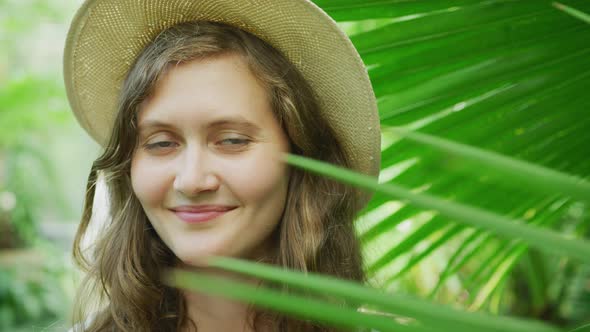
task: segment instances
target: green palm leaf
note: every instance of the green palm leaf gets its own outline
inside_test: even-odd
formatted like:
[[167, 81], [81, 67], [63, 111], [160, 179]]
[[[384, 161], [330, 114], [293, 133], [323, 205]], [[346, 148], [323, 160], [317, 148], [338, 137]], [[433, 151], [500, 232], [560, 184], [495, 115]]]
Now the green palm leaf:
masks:
[[478, 167], [486, 167], [491, 169], [499, 175], [509, 177], [512, 181], [520, 179], [528, 185], [551, 194], [557, 192], [561, 192], [576, 198], [590, 200], [590, 182], [578, 177], [572, 176], [555, 171], [548, 168], [506, 157], [499, 154], [484, 150], [479, 149], [432, 136], [410, 131], [402, 127], [390, 127], [385, 130], [391, 130], [407, 139], [423, 144], [449, 154], [460, 157], [464, 161], [468, 161], [473, 163]]
[[586, 23], [590, 23], [590, 15], [589, 15], [574, 8], [572, 8], [557, 2], [553, 2], [553, 6], [560, 10], [561, 10], [573, 16], [586, 22]]
[[[365, 253], [366, 269], [372, 283], [382, 288], [382, 292], [349, 284], [336, 291], [329, 290], [332, 282], [296, 275], [307, 291], [316, 289], [341, 300], [340, 304], [326, 303], [327, 315], [300, 312], [276, 299], [287, 294], [269, 294], [267, 300], [257, 300], [253, 292], [220, 292], [230, 286], [209, 284], [199, 289], [258, 303], [266, 307], [341, 327], [367, 327], [414, 331], [431, 328], [438, 331], [467, 329], [493, 330], [496, 323], [505, 330], [513, 328], [553, 329], [519, 321], [512, 326], [503, 318], [476, 316], [427, 303], [408, 311], [419, 300], [387, 294], [385, 290], [400, 289], [435, 255], [444, 261], [434, 283], [416, 288], [416, 293], [437, 301], [449, 302], [450, 284], [457, 281], [468, 295], [464, 300], [452, 302], [473, 310], [492, 310], [505, 313], [509, 294], [518, 291], [510, 284], [519, 278], [515, 271], [523, 271], [529, 286], [530, 303], [513, 299], [512, 303], [532, 307], [529, 316], [538, 318], [549, 315], [541, 312], [560, 298], [550, 295], [551, 282], [562, 279], [563, 266], [581, 266], [590, 262], [590, 243], [585, 237], [590, 227], [590, 218], [569, 217], [578, 206], [587, 207], [590, 196], [588, 147], [590, 143], [589, 102], [585, 96], [590, 85], [590, 27], [588, 17], [590, 1], [574, 0], [554, 4], [550, 1], [472, 0], [410, 1], [396, 0], [315, 0], [318, 5], [343, 24], [366, 64], [377, 97], [383, 133], [382, 170], [379, 180], [297, 156], [288, 156], [286, 160], [291, 164], [376, 193], [356, 222]], [[212, 260], [214, 266], [296, 286], [290, 275], [271, 272], [244, 262]], [[403, 325], [390, 318], [358, 316], [355, 306], [360, 304], [388, 313], [416, 319], [419, 325]], [[188, 276], [182, 275], [182, 286], [197, 286]]]
[[508, 318], [491, 317], [483, 314], [462, 312], [449, 308], [404, 296], [390, 296], [379, 291], [350, 282], [329, 277], [310, 274], [303, 276], [298, 272], [288, 271], [280, 268], [228, 258], [217, 257], [208, 261], [209, 266], [216, 267], [257, 277], [264, 280], [273, 281], [320, 294], [337, 297], [356, 304], [367, 304], [385, 311], [418, 319], [422, 324], [405, 326], [390, 318], [359, 313], [356, 309], [348, 308], [297, 296], [291, 296], [259, 286], [253, 286], [204, 275], [175, 270], [168, 277], [168, 283], [174, 286], [192, 289], [203, 292], [221, 295], [236, 299], [253, 301], [257, 304], [297, 315], [298, 317], [310, 318], [333, 323], [346, 327], [361, 327], [378, 328], [384, 331], [454, 331], [468, 329], [477, 329], [483, 331], [533, 331], [537, 332], [558, 330], [541, 324]]
[[[558, 233], [536, 227], [529, 226], [522, 222], [513, 220], [473, 207], [447, 201], [425, 194], [416, 194], [405, 188], [391, 184], [378, 184], [374, 178], [322, 162], [294, 155], [289, 155], [285, 158], [289, 164], [309, 170], [330, 178], [362, 188], [410, 201], [415, 205], [427, 209], [433, 209], [459, 221], [474, 226], [490, 230], [498, 234], [519, 239], [541, 250], [551, 253], [558, 253], [577, 258], [585, 262], [590, 262], [590, 241], [567, 238]], [[503, 171], [510, 173], [515, 172], [508, 166], [498, 163], [497, 167], [503, 167]], [[536, 174], [529, 174], [533, 178], [543, 176]], [[560, 176], [564, 179], [570, 179], [565, 175]], [[493, 158], [494, 154], [487, 157]], [[377, 269], [382, 266], [373, 268]]]

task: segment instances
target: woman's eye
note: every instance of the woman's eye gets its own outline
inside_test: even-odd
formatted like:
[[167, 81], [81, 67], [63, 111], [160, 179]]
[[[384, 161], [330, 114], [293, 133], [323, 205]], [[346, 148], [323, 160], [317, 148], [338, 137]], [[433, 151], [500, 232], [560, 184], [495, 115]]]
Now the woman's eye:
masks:
[[232, 146], [239, 145], [245, 145], [249, 143], [250, 141], [251, 140], [240, 138], [226, 138], [228, 139], [224, 139], [218, 142], [218, 145], [234, 145]]
[[176, 143], [169, 141], [159, 141], [161, 142], [149, 143], [151, 144], [146, 144], [146, 148], [149, 150], [151, 150], [161, 148], [167, 148], [174, 147], [172, 146]]

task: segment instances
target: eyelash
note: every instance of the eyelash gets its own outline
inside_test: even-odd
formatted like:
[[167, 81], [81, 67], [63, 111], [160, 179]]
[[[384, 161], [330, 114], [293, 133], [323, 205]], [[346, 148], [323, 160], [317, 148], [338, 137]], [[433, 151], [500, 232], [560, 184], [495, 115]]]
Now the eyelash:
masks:
[[161, 141], [159, 142], [152, 143], [150, 144], [146, 144], [145, 146], [147, 150], [151, 150], [159, 148], [167, 148], [171, 146], [161, 146], [162, 143], [174, 143], [170, 141]]
[[[230, 141], [236, 143], [234, 144], [233, 143], [227, 144], [218, 144], [224, 146], [231, 145], [240, 145], [245, 146], [252, 142], [248, 139], [236, 138], [228, 138], [223, 140], [219, 141], [220, 142]], [[148, 150], [152, 150], [160, 148], [168, 148], [171, 146], [161, 146], [162, 143], [174, 144], [174, 142], [168, 141], [159, 141], [161, 142], [149, 143], [151, 144], [146, 144], [145, 147]]]
[[[246, 145], [250, 143], [251, 141], [252, 140], [241, 138], [229, 138], [219, 141], [220, 142], [231, 141], [235, 143], [235, 142], [239, 142], [236, 144], [230, 144], [233, 145]], [[228, 145], [226, 144], [219, 144], [222, 145]]]

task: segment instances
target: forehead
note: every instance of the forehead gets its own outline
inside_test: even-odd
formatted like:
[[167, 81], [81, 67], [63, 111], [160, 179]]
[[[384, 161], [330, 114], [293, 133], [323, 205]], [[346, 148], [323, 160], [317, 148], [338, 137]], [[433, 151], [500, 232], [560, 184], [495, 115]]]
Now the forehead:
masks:
[[212, 121], [217, 121], [221, 118], [236, 119], [258, 123], [269, 121], [268, 116], [273, 117], [267, 90], [255, 76], [242, 56], [234, 54], [224, 54], [218, 56], [205, 58], [171, 66], [157, 84], [152, 94], [142, 103], [138, 117], [138, 124], [141, 129], [147, 123], [162, 122], [175, 122], [181, 124], [206, 124]]

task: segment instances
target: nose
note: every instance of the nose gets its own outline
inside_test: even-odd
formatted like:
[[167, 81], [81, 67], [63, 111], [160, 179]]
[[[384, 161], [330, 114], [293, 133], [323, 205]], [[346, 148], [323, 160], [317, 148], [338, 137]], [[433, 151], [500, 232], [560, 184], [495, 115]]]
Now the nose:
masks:
[[214, 192], [219, 188], [220, 182], [211, 162], [209, 160], [205, 152], [197, 148], [187, 149], [179, 156], [175, 179], [173, 185], [174, 189], [179, 192], [188, 197], [194, 196], [204, 192]]

